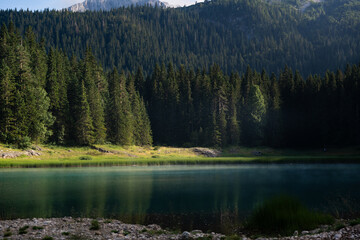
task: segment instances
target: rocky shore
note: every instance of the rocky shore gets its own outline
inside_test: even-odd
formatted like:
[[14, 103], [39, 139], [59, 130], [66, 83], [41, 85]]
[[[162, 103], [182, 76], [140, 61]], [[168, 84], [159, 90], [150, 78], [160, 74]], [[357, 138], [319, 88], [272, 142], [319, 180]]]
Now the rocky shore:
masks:
[[221, 240], [225, 235], [214, 233], [204, 233], [200, 230], [196, 230], [189, 232], [178, 233], [164, 230], [159, 226], [154, 224], [146, 226], [134, 224], [126, 224], [117, 220], [78, 218], [64, 217], [66, 218], [59, 218], [41, 219], [43, 218], [26, 219], [8, 220], [0, 221], [0, 239], [42, 239], [47, 240], [56, 239], [67, 240], [65, 239], [80, 240], [94, 239], [98, 240], [109, 239], [113, 240], [128, 239], [157, 239], [161, 240], [170, 239], [215, 239]]
[[[79, 218], [64, 217], [66, 218], [56, 218], [44, 219], [40, 218], [28, 219], [6, 220], [0, 221], [0, 239], [40, 239], [44, 240], [59, 239], [64, 240], [107, 239], [119, 240], [122, 239], [157, 239], [161, 240], [170, 239], [211, 239], [215, 240], [226, 239], [237, 239], [250, 240], [251, 238], [245, 236], [235, 237], [226, 237], [225, 235], [216, 233], [204, 233], [200, 230], [196, 230], [189, 232], [186, 231], [181, 233], [168, 231], [163, 229], [159, 226], [154, 224], [146, 226], [134, 224], [126, 224], [118, 220]], [[333, 240], [352, 239], [356, 240], [360, 239], [360, 224], [357, 225], [344, 227], [336, 231], [324, 231], [324, 229], [316, 229], [312, 231], [303, 231], [299, 233], [296, 231], [293, 236], [280, 238], [255, 238], [258, 240], [273, 240], [277, 239], [290, 240], [310, 240], [329, 239]]]

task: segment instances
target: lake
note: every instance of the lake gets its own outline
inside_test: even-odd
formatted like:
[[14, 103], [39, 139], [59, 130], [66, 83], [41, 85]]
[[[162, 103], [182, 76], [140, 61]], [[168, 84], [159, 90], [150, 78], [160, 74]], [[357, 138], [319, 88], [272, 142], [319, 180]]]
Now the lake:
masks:
[[310, 208], [331, 213], [340, 216], [346, 216], [360, 213], [360, 164], [255, 164], [253, 165], [224, 165], [206, 166], [202, 165], [188, 166], [143, 166], [121, 167], [26, 169], [0, 169], [0, 218], [60, 217], [64, 216], [117, 218], [125, 222], [145, 224], [156, 223], [166, 228], [185, 230], [199, 229], [206, 231], [230, 232], [243, 220], [247, 217], [256, 206], [266, 199], [283, 194], [294, 196]]

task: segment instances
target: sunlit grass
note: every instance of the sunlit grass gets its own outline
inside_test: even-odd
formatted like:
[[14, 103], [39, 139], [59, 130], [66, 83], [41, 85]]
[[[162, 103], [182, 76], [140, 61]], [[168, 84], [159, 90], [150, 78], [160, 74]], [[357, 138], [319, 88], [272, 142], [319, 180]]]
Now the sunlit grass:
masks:
[[[72, 147], [48, 145], [40, 145], [41, 151], [41, 156], [29, 156], [23, 155], [16, 158], [0, 159], [0, 168], [23, 167], [75, 167], [98, 166], [114, 166], [137, 165], [163, 165], [186, 164], [231, 164], [254, 163], [347, 163], [360, 162], [360, 155], [353, 151], [353, 154], [320, 154], [288, 150], [276, 150], [269, 148], [255, 148], [237, 147], [224, 149], [222, 154], [218, 157], [212, 158], [199, 155], [191, 148], [159, 147], [120, 146], [112, 145], [96, 145], [96, 147], [110, 152], [105, 153], [89, 147]], [[0, 152], [22, 151], [21, 150], [9, 148], [8, 146], [0, 144]], [[254, 156], [253, 151], [259, 151], [263, 154], [260, 156]]]

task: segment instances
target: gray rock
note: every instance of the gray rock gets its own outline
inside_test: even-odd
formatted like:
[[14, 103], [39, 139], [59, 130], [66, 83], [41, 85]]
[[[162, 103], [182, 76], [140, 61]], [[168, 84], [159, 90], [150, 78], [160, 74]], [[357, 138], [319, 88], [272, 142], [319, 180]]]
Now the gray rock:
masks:
[[294, 231], [293, 236], [298, 236], [298, 231], [296, 231], [298, 230]]
[[334, 238], [336, 240], [337, 240], [341, 239], [342, 235], [342, 234], [339, 233], [335, 235]]
[[190, 239], [191, 238], [191, 234], [189, 232], [185, 231], [181, 234], [181, 239]]
[[42, 154], [33, 150], [27, 150], [26, 153], [28, 156], [39, 156]]
[[217, 150], [213, 149], [206, 148], [202, 148], [196, 147], [198, 148], [192, 148], [193, 152], [199, 155], [201, 155], [207, 157], [215, 157], [219, 156], [219, 155], [221, 152]]
[[309, 231], [302, 231], [301, 234], [304, 235], [309, 234]]

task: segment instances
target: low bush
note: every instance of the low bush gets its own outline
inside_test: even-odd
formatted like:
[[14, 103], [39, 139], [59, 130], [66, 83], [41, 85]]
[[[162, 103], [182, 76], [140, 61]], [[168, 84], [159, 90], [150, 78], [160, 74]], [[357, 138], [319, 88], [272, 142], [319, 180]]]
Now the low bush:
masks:
[[352, 220], [349, 222], [350, 226], [354, 226], [360, 224], [360, 218]]
[[279, 234], [284, 235], [291, 235], [296, 230], [300, 231], [313, 229], [323, 224], [331, 224], [334, 222], [334, 218], [330, 215], [320, 213], [309, 210], [301, 204], [298, 200], [288, 196], [279, 196], [266, 201], [261, 205], [255, 209], [253, 213], [245, 224], [245, 228], [247, 231], [269, 235], [275, 235]]
[[92, 220], [90, 230], [99, 230], [100, 228], [99, 222], [96, 220]]
[[342, 223], [338, 223], [340, 224], [336, 224], [334, 228], [335, 231], [337, 231], [341, 229], [347, 227]]
[[92, 160], [92, 157], [90, 156], [82, 156], [78, 158], [81, 160]]
[[33, 226], [32, 229], [35, 230], [42, 230], [44, 228], [40, 226]]
[[26, 230], [30, 227], [28, 226], [23, 226], [25, 227], [21, 227], [19, 230], [19, 233], [20, 235], [25, 234], [28, 232]]
[[46, 237], [42, 238], [42, 240], [53, 240], [53, 237], [48, 236], [44, 236]]

